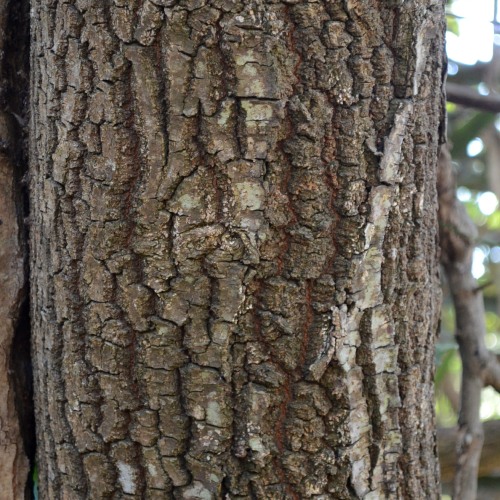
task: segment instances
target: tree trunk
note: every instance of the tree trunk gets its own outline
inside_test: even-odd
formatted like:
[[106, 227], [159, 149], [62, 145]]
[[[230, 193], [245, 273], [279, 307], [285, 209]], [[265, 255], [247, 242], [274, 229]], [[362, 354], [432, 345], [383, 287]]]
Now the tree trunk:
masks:
[[0, 303], [0, 489], [2, 500], [17, 500], [23, 498], [24, 490], [28, 477], [29, 468], [21, 435], [16, 407], [15, 389], [12, 377], [11, 353], [13, 348], [15, 330], [24, 293], [24, 257], [18, 222], [18, 217], [13, 188], [13, 167], [5, 152], [0, 152], [0, 276], [2, 299]]
[[41, 494], [45, 499], [144, 498], [220, 499], [225, 498], [438, 498], [438, 480], [433, 409], [433, 349], [440, 307], [437, 244], [436, 160], [440, 136], [444, 15], [441, 0], [331, 2], [208, 0], [32, 0], [31, 246], [33, 339]]
[[27, 113], [26, 105], [28, 74], [26, 65], [28, 58], [28, 27], [26, 3], [2, 0], [0, 4], [0, 297], [0, 497], [4, 500], [19, 500], [24, 498], [28, 480], [29, 464], [26, 452], [23, 436], [28, 438], [29, 418], [32, 414], [31, 394], [26, 392], [28, 379], [25, 365], [29, 363], [29, 335], [22, 335], [29, 332], [26, 301], [27, 295], [26, 248], [23, 225], [24, 210], [19, 180], [27, 169], [27, 157], [25, 153], [25, 137], [17, 121], [22, 122]]

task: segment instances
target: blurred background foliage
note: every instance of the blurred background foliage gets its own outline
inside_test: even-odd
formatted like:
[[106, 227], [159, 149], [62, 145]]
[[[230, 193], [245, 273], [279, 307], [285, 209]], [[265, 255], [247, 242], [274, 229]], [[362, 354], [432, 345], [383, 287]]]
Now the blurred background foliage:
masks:
[[[486, 309], [487, 347], [500, 355], [500, 115], [492, 112], [481, 111], [448, 102], [448, 138], [457, 178], [457, 196], [465, 205], [469, 215], [477, 227], [478, 237], [473, 259], [473, 274], [483, 288]], [[500, 17], [499, 0], [447, 0], [447, 29], [448, 81], [471, 89], [483, 96], [500, 94]], [[436, 350], [436, 406], [438, 426], [451, 427], [457, 425], [461, 369], [461, 363], [454, 337], [454, 310], [444, 282], [444, 300], [440, 336]], [[483, 389], [480, 413], [483, 420], [500, 420], [500, 395], [490, 388]], [[482, 493], [478, 498], [500, 498], [500, 493], [491, 493]], [[498, 481], [493, 488], [500, 492]], [[496, 466], [500, 474], [500, 462]]]
[[[475, 110], [448, 102], [448, 137], [457, 177], [457, 196], [464, 203], [471, 218], [477, 226], [479, 235], [473, 261], [473, 274], [484, 287], [487, 333], [487, 346], [500, 354], [500, 213], [498, 200], [500, 196], [500, 114]], [[482, 96], [498, 92], [500, 80], [500, 26], [495, 22], [497, 6], [495, 0], [449, 0], [447, 8], [448, 31], [447, 35], [448, 57], [448, 81], [473, 88]], [[436, 352], [436, 402], [438, 425], [451, 426], [457, 424], [458, 395], [460, 382], [461, 364], [454, 338], [454, 312], [444, 283], [445, 299], [442, 317], [441, 333]], [[484, 420], [500, 418], [500, 395], [491, 389], [484, 389], [481, 410], [481, 415]]]

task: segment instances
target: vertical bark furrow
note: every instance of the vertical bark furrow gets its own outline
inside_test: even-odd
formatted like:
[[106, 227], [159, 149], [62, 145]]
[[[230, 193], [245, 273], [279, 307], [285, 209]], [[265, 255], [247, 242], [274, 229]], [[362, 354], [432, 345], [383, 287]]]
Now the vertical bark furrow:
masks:
[[[19, 213], [16, 205], [19, 201], [12, 160], [4, 151], [0, 151], [0, 211], [1, 215], [0, 234], [0, 278], [2, 285], [2, 297], [0, 304], [0, 396], [0, 490], [7, 500], [23, 498], [28, 477], [29, 465], [25, 453], [16, 406], [15, 393], [11, 371], [11, 353], [14, 348], [14, 336], [25, 291], [24, 249], [22, 245]], [[0, 140], [6, 141], [5, 128], [0, 134]], [[0, 121], [5, 119], [3, 111], [0, 115]], [[3, 33], [0, 24], [0, 39]], [[2, 15], [0, 11], [0, 23]]]
[[[431, 71], [432, 54], [436, 54], [440, 43], [440, 30], [432, 21], [434, 13], [440, 9], [440, 5], [432, 5], [429, 10], [416, 16], [399, 19], [403, 29], [407, 24], [416, 32], [415, 53], [415, 65], [410, 74], [413, 84], [407, 91], [413, 93], [414, 117], [409, 123], [411, 134], [403, 143], [402, 150], [404, 161], [400, 173], [402, 180], [396, 207], [392, 207], [385, 245], [386, 262], [391, 263], [386, 268], [383, 278], [386, 294], [394, 296], [393, 314], [395, 318], [395, 340], [398, 346], [399, 386], [401, 405], [399, 420], [401, 425], [403, 454], [399, 459], [399, 464], [404, 474], [411, 479], [405, 483], [402, 493], [409, 496], [418, 487], [427, 495], [436, 489], [435, 476], [420, 474], [423, 463], [438, 465], [428, 452], [422, 452], [417, 461], [406, 451], [420, 443], [424, 443], [421, 450], [430, 450], [434, 445], [434, 435], [428, 431], [434, 424], [432, 409], [432, 386], [433, 328], [439, 316], [440, 300], [436, 263], [436, 249], [431, 242], [437, 240], [435, 206], [437, 197], [434, 179], [436, 170], [434, 160], [439, 141], [439, 116], [427, 112], [430, 106], [439, 108], [439, 95], [434, 94], [432, 90], [440, 85], [440, 70]], [[399, 33], [397, 47], [405, 44], [403, 35]], [[395, 258], [395, 248], [399, 248], [399, 258]], [[430, 171], [434, 174], [429, 178], [424, 173]], [[407, 317], [404, 321], [401, 314], [404, 310]], [[395, 235], [397, 231], [401, 233], [396, 241]], [[420, 384], [413, 383], [414, 377]], [[429, 293], [430, 288], [436, 292]]]
[[312, 498], [430, 498], [436, 486], [435, 458], [421, 450], [419, 442], [433, 443], [433, 431], [416, 423], [433, 418], [431, 406], [416, 403], [432, 394], [431, 357], [436, 320], [432, 305], [436, 292], [434, 167], [436, 163], [440, 64], [442, 25], [429, 16], [431, 6], [442, 18], [441, 7], [429, 0], [382, 6], [369, 2], [276, 2], [225, 0], [70, 1], [35, 0], [33, 23], [33, 84], [32, 194], [39, 234], [33, 234], [35, 351], [45, 349], [36, 359], [39, 415], [41, 483], [49, 498]]
[[0, 283], [1, 287], [0, 296], [0, 493], [7, 500], [17, 500], [29, 494], [29, 473], [34, 445], [33, 413], [29, 345], [29, 330], [27, 252], [25, 221], [27, 217], [27, 204], [25, 199], [24, 176], [27, 170], [26, 131], [29, 72], [29, 25], [28, 16], [29, 8], [27, 2], [4, 1], [0, 6]]

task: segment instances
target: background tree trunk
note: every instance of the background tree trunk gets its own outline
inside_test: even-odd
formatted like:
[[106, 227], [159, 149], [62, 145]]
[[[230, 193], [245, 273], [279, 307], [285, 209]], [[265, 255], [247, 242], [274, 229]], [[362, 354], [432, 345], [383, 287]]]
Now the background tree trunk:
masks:
[[11, 354], [18, 317], [25, 290], [24, 255], [21, 241], [16, 201], [13, 195], [13, 166], [4, 152], [0, 152], [0, 279], [2, 286], [2, 299], [0, 303], [0, 493], [5, 500], [17, 500], [23, 498], [25, 486], [27, 481], [29, 468], [21, 435], [16, 407], [15, 391], [12, 376]]
[[41, 497], [46, 498], [266, 498], [437, 498], [439, 492], [433, 409], [433, 349], [440, 307], [437, 246], [436, 164], [442, 103], [444, 3], [436, 0], [327, 2], [208, 0], [74, 0], [32, 0], [31, 244], [33, 343]]
[[27, 114], [28, 73], [27, 69], [28, 55], [29, 27], [27, 3], [4, 0], [0, 2], [0, 298], [0, 497], [4, 500], [23, 500], [27, 487], [29, 471], [28, 448], [34, 449], [34, 437], [32, 423], [33, 406], [31, 402], [29, 356], [29, 320], [27, 312], [27, 247], [23, 223], [24, 205], [19, 181], [27, 169], [26, 138], [21, 126]]

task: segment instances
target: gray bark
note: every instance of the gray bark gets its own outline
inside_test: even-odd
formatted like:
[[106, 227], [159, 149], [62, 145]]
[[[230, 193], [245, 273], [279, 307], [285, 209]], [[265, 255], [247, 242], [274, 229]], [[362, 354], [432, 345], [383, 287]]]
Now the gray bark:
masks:
[[437, 245], [436, 163], [442, 102], [443, 4], [435, 0], [317, 2], [212, 0], [76, 1], [32, 0], [32, 38], [31, 208], [34, 228], [31, 232], [32, 306], [40, 487], [44, 498], [260, 498], [437, 498], [439, 493], [433, 410], [433, 349], [440, 306]]

